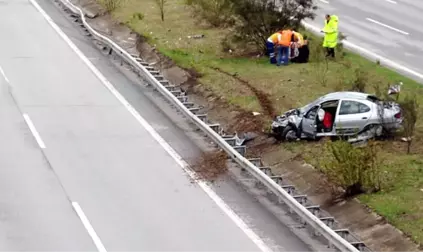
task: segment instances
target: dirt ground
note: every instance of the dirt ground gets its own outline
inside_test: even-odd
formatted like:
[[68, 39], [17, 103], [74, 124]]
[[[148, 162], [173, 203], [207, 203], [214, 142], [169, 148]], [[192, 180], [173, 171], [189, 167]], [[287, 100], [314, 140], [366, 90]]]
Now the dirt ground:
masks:
[[[418, 251], [417, 246], [398, 230], [391, 225], [387, 223], [385, 219], [373, 213], [365, 206], [355, 199], [339, 202], [335, 204], [331, 202], [331, 190], [327, 185], [327, 181], [323, 175], [311, 166], [306, 164], [296, 154], [289, 154], [276, 143], [263, 134], [248, 144], [248, 156], [261, 156], [265, 164], [271, 167], [274, 173], [281, 174], [292, 182], [303, 192], [309, 196], [314, 203], [320, 205], [346, 227], [356, 233], [373, 251]], [[142, 58], [148, 62], [156, 62], [156, 67], [160, 69], [166, 78], [175, 85], [180, 85], [187, 90], [190, 100], [207, 108], [209, 117], [225, 126], [227, 131], [236, 131], [239, 126], [246, 127], [255, 131], [263, 132], [263, 126], [269, 115], [255, 116], [229, 104], [215, 96], [196, 81], [198, 74], [193, 70], [179, 68], [170, 60], [158, 54], [154, 48], [145, 42], [128, 28], [113, 21], [111, 17], [102, 13], [101, 8], [92, 0], [75, 0], [74, 2], [90, 12], [90, 16], [97, 16], [89, 21], [96, 29], [112, 38], [125, 48], [131, 51], [137, 50]], [[267, 108], [273, 114], [272, 108]]]

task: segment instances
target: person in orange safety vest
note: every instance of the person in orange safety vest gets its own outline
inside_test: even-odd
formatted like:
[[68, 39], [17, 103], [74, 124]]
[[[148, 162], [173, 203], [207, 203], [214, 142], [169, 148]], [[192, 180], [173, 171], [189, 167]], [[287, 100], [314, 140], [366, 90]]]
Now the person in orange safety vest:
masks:
[[277, 65], [280, 66], [281, 64], [286, 65], [288, 64], [289, 60], [290, 48], [293, 41], [297, 41], [298, 39], [295, 35], [293, 30], [289, 29], [286, 29], [281, 32], [282, 36], [279, 42], [278, 54], [277, 61]]

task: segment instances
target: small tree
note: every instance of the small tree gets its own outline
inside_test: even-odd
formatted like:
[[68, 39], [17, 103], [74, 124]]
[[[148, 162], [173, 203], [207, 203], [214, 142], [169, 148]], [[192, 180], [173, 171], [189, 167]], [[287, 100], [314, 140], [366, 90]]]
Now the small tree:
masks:
[[315, 77], [315, 78], [319, 85], [325, 87], [327, 84], [328, 80], [329, 66], [329, 62], [325, 54], [324, 48], [321, 46], [322, 40], [323, 39], [321, 39], [317, 41], [313, 41], [313, 42], [310, 46], [310, 64], [312, 64], [313, 68], [313, 73]]
[[165, 18], [165, 8], [166, 0], [156, 0], [156, 2], [159, 8], [162, 22], [164, 22]]
[[322, 157], [321, 167], [331, 181], [335, 184], [345, 189], [345, 197], [350, 197], [365, 192], [373, 192], [381, 190], [382, 184], [381, 161], [378, 156], [378, 148], [379, 148], [375, 142], [370, 142], [366, 145], [361, 147], [356, 147], [345, 141], [328, 141], [325, 145]]
[[418, 109], [419, 105], [415, 96], [411, 96], [407, 95], [404, 100], [405, 101], [400, 102], [400, 105], [402, 110], [403, 118], [404, 118], [403, 125], [404, 134], [407, 141], [406, 140], [407, 146], [407, 154], [410, 154], [411, 150], [412, 140], [414, 135], [415, 127], [418, 117]]
[[256, 46], [258, 50], [264, 51], [266, 50], [265, 45], [267, 38], [273, 33], [285, 28], [299, 29], [301, 25], [301, 21], [308, 18], [312, 20], [315, 16], [314, 11], [318, 8], [314, 5], [313, 0], [227, 0], [230, 1], [237, 20], [238, 21], [234, 30], [235, 32], [235, 36], [245, 43], [246, 42], [251, 42]]
[[366, 83], [367, 85], [369, 79], [369, 75], [367, 71], [363, 70], [365, 69], [361, 67], [359, 67], [355, 69], [354, 73], [354, 77], [351, 83], [351, 91], [364, 92], [365, 92], [366, 87]]
[[100, 2], [105, 8], [107, 13], [110, 13], [114, 11], [119, 8], [123, 4], [123, 0], [101, 0]]
[[338, 39], [339, 42], [338, 43], [336, 47], [336, 52], [337, 58], [343, 59], [345, 55], [345, 53], [343, 41], [347, 39], [347, 36], [341, 32], [339, 32]]

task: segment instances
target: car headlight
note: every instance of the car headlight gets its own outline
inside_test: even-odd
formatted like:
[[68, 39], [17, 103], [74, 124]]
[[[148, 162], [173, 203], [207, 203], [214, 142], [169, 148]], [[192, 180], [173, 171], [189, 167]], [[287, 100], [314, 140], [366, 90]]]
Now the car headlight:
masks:
[[280, 124], [278, 123], [279, 122], [273, 121], [271, 125], [273, 127], [271, 128], [276, 128], [280, 126]]

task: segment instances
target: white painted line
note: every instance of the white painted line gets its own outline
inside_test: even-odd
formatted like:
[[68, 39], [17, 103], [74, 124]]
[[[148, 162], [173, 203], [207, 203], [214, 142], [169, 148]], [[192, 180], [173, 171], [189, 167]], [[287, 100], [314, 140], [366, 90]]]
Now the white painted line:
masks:
[[409, 35], [409, 33], [393, 27], [382, 23], [373, 19], [369, 18], [366, 18], [366, 20], [367, 20], [374, 23], [384, 27], [392, 30], [403, 34], [405, 35]]
[[329, 1], [325, 0], [320, 0], [318, 1], [322, 2], [326, 4], [329, 4]]
[[45, 149], [46, 147], [38, 132], [35, 127], [32, 121], [28, 115], [27, 114], [23, 114], [24, 119], [27, 124], [29, 128], [40, 148]]
[[[380, 61], [381, 65], [387, 66], [402, 72], [418, 78], [422, 83], [423, 79], [423, 74], [419, 72], [413, 70], [394, 61], [377, 54], [369, 50], [350, 42], [346, 40], [342, 41], [342, 42], [345, 46], [348, 49], [365, 55], [369, 58]], [[305, 28], [310, 30], [317, 34], [321, 35], [320, 31], [322, 30], [320, 28], [306, 22], [302, 22]]]
[[385, 1], [393, 4], [397, 4], [397, 2], [393, 0], [385, 0]]
[[74, 209], [81, 221], [88, 233], [93, 241], [99, 252], [107, 252], [107, 251], [102, 243], [100, 239], [87, 218], [79, 204], [76, 202], [72, 202], [72, 205]]
[[[38, 4], [35, 0], [29, 0], [34, 6], [44, 17], [51, 26], [62, 38], [104, 85], [125, 107], [140, 124], [162, 147], [184, 170], [190, 177], [195, 178], [193, 171], [189, 167], [189, 166], [182, 158], [153, 128], [126, 100], [102, 74], [87, 58], [58, 26], [54, 22], [42, 8]], [[205, 182], [196, 182], [203, 190], [216, 204], [257, 246], [262, 252], [270, 252], [272, 251], [256, 233], [251, 229], [248, 226]]]
[[0, 72], [7, 83], [9, 83], [9, 79], [7, 77], [4, 71], [0, 65]]

